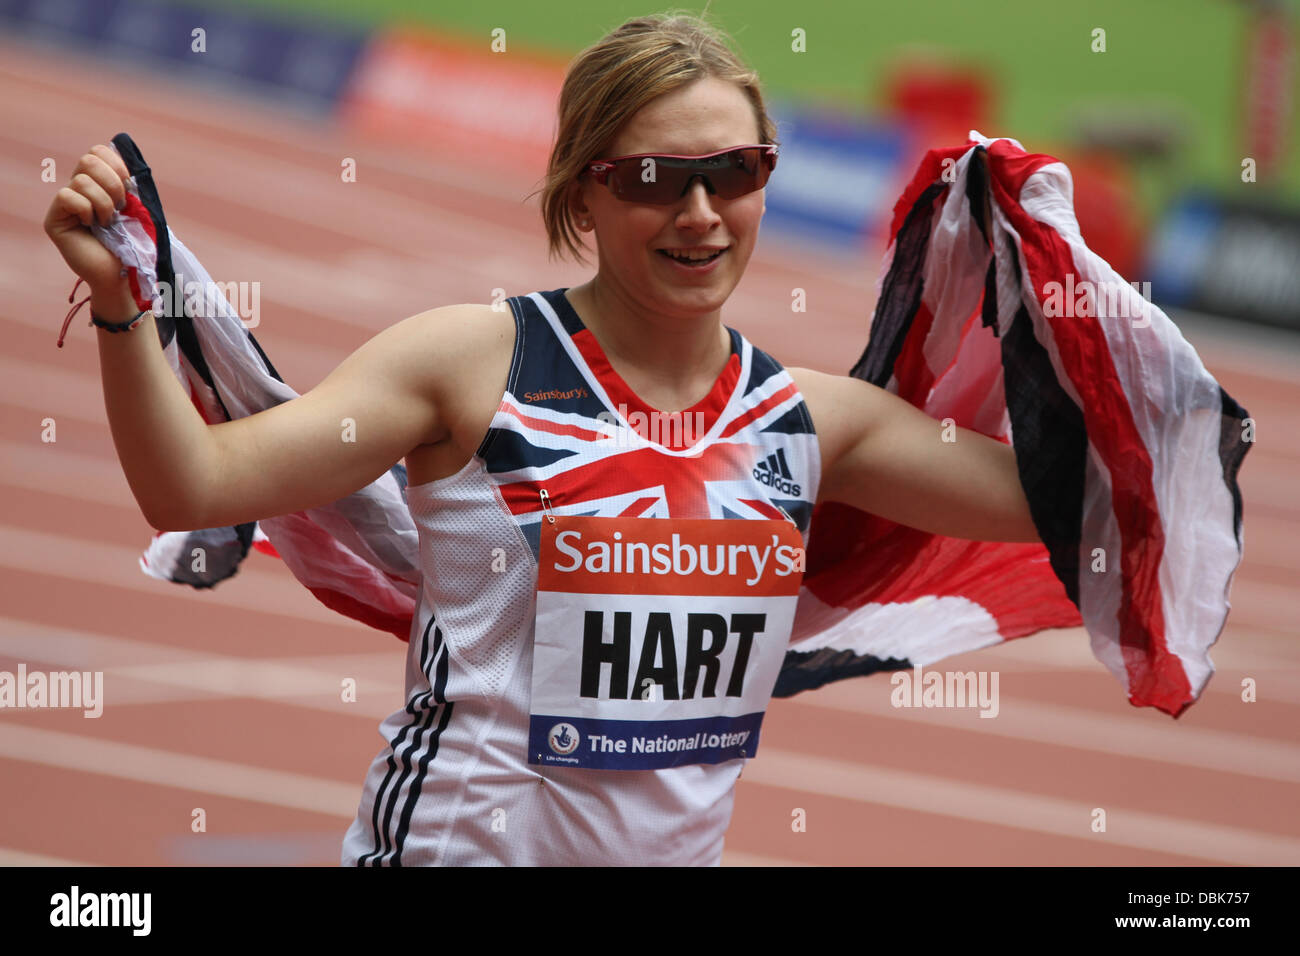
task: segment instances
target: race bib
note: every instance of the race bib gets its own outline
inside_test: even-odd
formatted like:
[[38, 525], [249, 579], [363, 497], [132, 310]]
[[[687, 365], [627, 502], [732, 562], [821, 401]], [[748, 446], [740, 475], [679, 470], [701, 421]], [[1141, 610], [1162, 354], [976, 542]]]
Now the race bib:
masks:
[[712, 764], [755, 755], [761, 721], [787, 650], [804, 565], [802, 536], [791, 522], [776, 520], [693, 520], [559, 516], [542, 521], [530, 716], [530, 763], [598, 769], [647, 770], [691, 764]]

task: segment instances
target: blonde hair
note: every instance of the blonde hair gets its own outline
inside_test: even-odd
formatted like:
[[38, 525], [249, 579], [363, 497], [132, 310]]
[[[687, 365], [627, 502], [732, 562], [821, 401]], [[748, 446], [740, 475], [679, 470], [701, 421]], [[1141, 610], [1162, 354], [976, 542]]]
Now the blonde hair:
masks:
[[776, 143], [776, 127], [766, 111], [757, 73], [738, 57], [721, 31], [695, 15], [674, 11], [629, 20], [580, 53], [570, 65], [559, 98], [557, 131], [542, 188], [541, 208], [551, 257], [567, 252], [582, 263], [584, 243], [574, 223], [568, 192], [588, 164], [609, 148], [625, 122], [650, 101], [707, 76], [734, 83], [749, 97], [755, 112], [762, 144]]

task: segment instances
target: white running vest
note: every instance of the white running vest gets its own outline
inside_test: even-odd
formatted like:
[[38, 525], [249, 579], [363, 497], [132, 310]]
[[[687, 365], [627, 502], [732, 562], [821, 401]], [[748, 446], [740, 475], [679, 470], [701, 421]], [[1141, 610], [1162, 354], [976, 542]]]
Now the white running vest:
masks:
[[408, 505], [420, 535], [423, 586], [410, 637], [406, 673], [406, 705], [379, 725], [386, 744], [369, 769], [359, 810], [343, 841], [343, 865], [717, 865], [732, 810], [734, 787], [746, 757], [648, 770], [589, 769], [527, 762], [541, 523], [547, 518], [539, 490], [548, 489], [551, 514], [603, 518], [790, 519], [805, 541], [820, 476], [819, 448], [809, 413], [792, 379], [778, 363], [731, 329], [732, 357], [708, 397], [676, 417], [652, 412], [619, 377], [560, 289], [508, 299], [518, 330], [507, 388], [487, 435], [473, 459], [454, 476], [406, 488]]

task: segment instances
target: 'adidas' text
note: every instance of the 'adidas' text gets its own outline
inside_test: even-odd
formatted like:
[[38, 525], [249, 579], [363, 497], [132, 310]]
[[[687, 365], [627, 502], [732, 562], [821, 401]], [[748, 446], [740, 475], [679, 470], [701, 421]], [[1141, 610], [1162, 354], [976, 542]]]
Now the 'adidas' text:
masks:
[[753, 470], [753, 477], [762, 483], [782, 493], [797, 496], [801, 494], [800, 485], [794, 482], [782, 449], [778, 449], [775, 453], [758, 463]]

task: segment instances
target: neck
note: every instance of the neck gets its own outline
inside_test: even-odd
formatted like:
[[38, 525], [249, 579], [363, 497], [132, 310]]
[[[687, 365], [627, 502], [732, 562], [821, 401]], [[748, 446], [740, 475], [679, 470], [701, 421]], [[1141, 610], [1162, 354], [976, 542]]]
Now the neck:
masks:
[[687, 409], [706, 396], [730, 358], [730, 337], [722, 324], [720, 310], [699, 314], [671, 316], [648, 311], [621, 288], [598, 274], [588, 282], [565, 292], [570, 303], [601, 346], [613, 367], [638, 396], [654, 407], [668, 412]]

